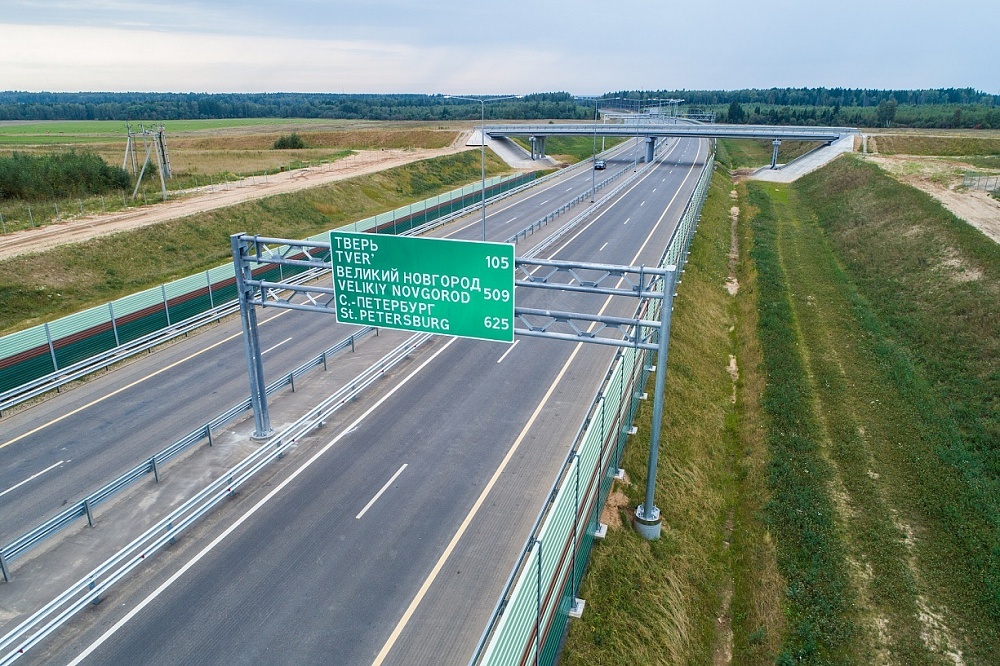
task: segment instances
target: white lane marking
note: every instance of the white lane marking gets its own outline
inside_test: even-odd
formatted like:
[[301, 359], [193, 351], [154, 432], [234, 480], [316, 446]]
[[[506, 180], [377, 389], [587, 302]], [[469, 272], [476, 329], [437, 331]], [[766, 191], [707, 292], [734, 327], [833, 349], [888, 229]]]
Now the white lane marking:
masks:
[[599, 250], [599, 252], [604, 250], [603, 249], [608, 245], [608, 242], [605, 242], [601, 247]]
[[[536, 420], [582, 347], [584, 343], [577, 343], [572, 353], [550, 386], [526, 424], [474, 504], [402, 616], [373, 662], [371, 666], [381, 666], [394, 646], [399, 637], [442, 569], [459, 541], [466, 531]], [[554, 257], [570, 243], [613, 207], [614, 203], [549, 256]], [[664, 213], [650, 232], [631, 263], [634, 264], [649, 242], [666, 213]], [[608, 307], [612, 297], [608, 296], [599, 313], [603, 314]], [[686, 176], [679, 189], [683, 188]], [[640, 184], [636, 183], [629, 191]]]
[[519, 342], [521, 340], [516, 340], [504, 353], [497, 361], [497, 364], [501, 363], [513, 350]]
[[284, 340], [261, 352], [261, 356], [271, 351], [292, 340], [292, 337], [289, 337]]
[[183, 566], [175, 573], [82, 652], [68, 666], [77, 666], [147, 606], [251, 517], [282, 490], [342, 439], [349, 432], [355, 428], [449, 347], [454, 343], [457, 338], [453, 338], [401, 382], [376, 402], [344, 430], [277, 486]]
[[539, 203], [541, 204], [538, 205], [543, 205], [547, 203], [548, 203], [549, 200], [545, 200]]
[[[242, 336], [242, 330], [209, 346], [158, 370], [112, 392], [90, 402], [76, 409], [66, 413], [12, 439], [0, 444], [0, 449], [4, 448], [87, 409], [152, 378], [229, 341]], [[279, 313], [260, 323], [266, 323], [286, 314], [292, 310], [284, 310]]]
[[571, 187], [566, 189], [567, 192], [572, 191], [573, 191], [573, 189], [575, 188]]
[[627, 223], [630, 221], [630, 217], [624, 221], [623, 226], [628, 224]]
[[355, 519], [360, 519], [391, 485], [405, 469], [409, 465], [404, 463], [386, 483], [382, 487], [357, 515]]
[[655, 193], [657, 188], [653, 188], [652, 193]]
[[60, 460], [60, 461], [52, 465], [41, 471], [36, 473], [4, 491], [0, 493], [0, 497], [1, 497], [13, 491], [23, 485], [33, 480], [51, 470], [61, 465], [67, 461]]
[[644, 205], [645, 201], [644, 200], [640, 203], [640, 207]]
[[[520, 199], [516, 200], [492, 213], [488, 213], [487, 217], [500, 214], [515, 206], [519, 205], [528, 201], [533, 198], [544, 194], [587, 172], [571, 175], [565, 180], [544, 186]], [[481, 218], [473, 220], [462, 226], [442, 236], [444, 238], [450, 238], [475, 225], [481, 225]]]
[[407, 624], [447, 561], [504, 471], [565, 375], [584, 343], [577, 343], [574, 349], [501, 462], [464, 519], [398, 622], [373, 662], [372, 666], [380, 666], [385, 660]]

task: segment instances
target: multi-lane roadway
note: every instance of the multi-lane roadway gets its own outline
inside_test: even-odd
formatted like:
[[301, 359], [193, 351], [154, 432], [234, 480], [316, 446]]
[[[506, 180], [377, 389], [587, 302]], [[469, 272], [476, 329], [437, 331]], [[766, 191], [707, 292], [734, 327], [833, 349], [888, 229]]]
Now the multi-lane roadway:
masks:
[[[87, 663], [464, 663], [470, 656], [613, 353], [609, 348], [527, 338], [512, 345], [440, 337], [417, 352], [409, 366], [368, 398], [342, 411], [269, 482], [246, 490], [111, 595], [94, 613], [85, 613], [38, 651], [36, 657], [59, 663], [85, 657]], [[0, 491], [18, 507], [10, 528], [7, 515], [0, 517], [0, 541], [67, 499], [74, 499], [246, 396], [247, 390], [242, 342], [231, 323], [181, 344], [8, 420], [0, 446]], [[642, 176], [544, 255], [549, 258], [635, 265], [656, 263], [689, 197], [708, 151], [704, 141], [679, 140]], [[266, 311], [261, 331], [267, 377], [276, 377], [351, 331], [319, 314]], [[592, 174], [583, 170], [491, 208], [486, 236], [500, 241], [590, 187]], [[608, 304], [587, 296], [518, 291], [517, 305], [627, 315], [635, 304]], [[438, 236], [482, 238], [478, 218], [441, 229]], [[627, 148], [608, 159], [608, 174], [632, 162]], [[52, 489], [69, 487], [54, 499]]]

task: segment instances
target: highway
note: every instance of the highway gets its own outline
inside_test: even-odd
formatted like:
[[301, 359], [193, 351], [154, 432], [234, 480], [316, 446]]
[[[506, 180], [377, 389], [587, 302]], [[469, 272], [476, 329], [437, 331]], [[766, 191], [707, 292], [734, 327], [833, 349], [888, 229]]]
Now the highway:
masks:
[[[0, 542], [6, 543], [59, 511], [65, 502], [75, 502], [234, 405], [249, 394], [239, 318], [235, 316], [223, 324], [96, 379], [34, 407], [3, 419], [0, 425]], [[358, 329], [354, 326], [337, 324], [334, 319], [300, 312], [268, 310], [261, 313], [261, 340], [267, 381], [274, 380]], [[591, 171], [584, 169], [495, 206], [488, 219], [491, 239], [502, 240], [591, 187]], [[448, 233], [461, 238], [481, 238], [481, 219], [475, 217]]]
[[[612, 355], [610, 348], [524, 338], [514, 346], [440, 337], [420, 350], [378, 395], [346, 408], [302, 449], [302, 457], [266, 483], [247, 490], [112, 595], [96, 613], [87, 613], [50, 641], [38, 657], [64, 664], [83, 654], [89, 663], [382, 663], [464, 663], [470, 655]], [[86, 402], [118, 389], [105, 387], [88, 397], [79, 388], [62, 412], [93, 416], [86, 428], [112, 428], [125, 421], [104, 455], [115, 461], [115, 443], [140, 439], [127, 415], [148, 411], [163, 399], [163, 424], [175, 418], [184, 433], [197, 424], [196, 409], [219, 412], [210, 398], [232, 383], [235, 394], [218, 398], [229, 406], [247, 393], [241, 341], [223, 326], [209, 332], [152, 357], [166, 369], [176, 353], [176, 366], [91, 408]], [[702, 141], [682, 140], [651, 170], [545, 256], [561, 259], [631, 264], [655, 264], [689, 196], [707, 151]], [[270, 379], [347, 334], [327, 317], [285, 311], [261, 327], [267, 375]], [[591, 172], [586, 170], [559, 184], [499, 206], [490, 214], [489, 237], [500, 241], [590, 185]], [[23, 450], [37, 437], [76, 432], [62, 446], [48, 445], [48, 455], [70, 456], [65, 447], [98, 439], [75, 430], [73, 414], [50, 426], [56, 406], [49, 414], [27, 419], [19, 433], [32, 433], [0, 450], [0, 457]], [[520, 306], [595, 310], [592, 297], [531, 291], [517, 295]], [[3, 481], [0, 488], [58, 460], [22, 454], [20, 471]], [[478, 218], [443, 234], [473, 239], [481, 235]], [[143, 454], [134, 449], [126, 467], [173, 440], [149, 426], [161, 438]], [[632, 159], [608, 159], [610, 174]], [[172, 376], [173, 369], [198, 366], [193, 375]], [[29, 497], [33, 481], [8, 494]], [[186, 362], [179, 359], [213, 344], [219, 345]], [[628, 314], [633, 304], [623, 304], [606, 314]], [[129, 367], [134, 381], [152, 373]], [[65, 462], [35, 480], [62, 473]], [[127, 401], [134, 388], [153, 387]], [[131, 382], [122, 375], [119, 389]]]

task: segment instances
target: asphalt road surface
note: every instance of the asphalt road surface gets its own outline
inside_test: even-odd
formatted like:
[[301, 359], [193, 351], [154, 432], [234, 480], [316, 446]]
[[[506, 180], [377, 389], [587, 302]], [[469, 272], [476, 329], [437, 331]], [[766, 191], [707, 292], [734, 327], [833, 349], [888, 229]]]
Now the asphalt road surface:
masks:
[[[468, 661], [614, 352], [611, 348], [521, 337], [515, 346], [440, 337], [417, 353], [412, 364], [378, 395], [344, 410], [281, 476], [241, 494], [240, 500], [195, 529], [91, 612], [82, 614], [30, 659], [53, 662], [173, 664], [208, 663], [452, 664]], [[636, 265], [656, 263], [693, 189], [707, 150], [703, 141], [678, 141], [657, 165], [545, 255], [559, 259]], [[208, 403], [208, 389], [217, 390], [229, 365], [236, 396], [246, 395], [241, 342], [237, 337], [216, 347], [236, 346], [214, 365], [207, 352], [176, 367], [207, 365], [199, 378], [181, 377], [168, 384], [163, 372], [123, 413], [147, 411], [159, 401], [190, 431], [192, 403]], [[346, 334], [321, 315], [290, 313], [261, 327], [267, 377], [276, 377], [282, 362], [293, 365]], [[488, 238], [501, 240], [589, 186], [591, 175], [587, 170], [560, 184], [495, 208], [489, 219]], [[601, 297], [520, 289], [518, 306], [596, 311], [605, 305]], [[112, 427], [117, 419], [88, 406], [92, 427]], [[451, 233], [454, 237], [481, 238], [478, 219]], [[75, 428], [66, 417], [58, 426], [45, 426], [43, 415], [33, 427], [52, 433]], [[604, 314], [630, 315], [634, 302], [609, 303]], [[608, 174], [631, 161], [631, 155], [608, 159]], [[40, 457], [21, 474], [53, 464], [52, 458]], [[2, 449], [21, 450], [34, 434]], [[226, 335], [222, 327], [202, 337]], [[70, 441], [99, 439], [85, 434]]]

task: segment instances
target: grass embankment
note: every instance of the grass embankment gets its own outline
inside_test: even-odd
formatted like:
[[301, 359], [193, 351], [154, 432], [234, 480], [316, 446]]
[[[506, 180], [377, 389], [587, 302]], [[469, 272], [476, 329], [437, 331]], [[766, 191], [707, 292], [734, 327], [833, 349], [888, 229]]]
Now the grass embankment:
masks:
[[766, 513], [775, 531], [782, 574], [788, 578], [788, 626], [779, 661], [933, 664], [961, 655], [969, 663], [988, 663], [997, 650], [1000, 609], [997, 481], [1000, 477], [996, 401], [1000, 386], [995, 369], [1000, 252], [995, 244], [954, 217], [928, 196], [893, 180], [873, 166], [847, 157], [789, 187], [750, 184], [749, 200], [758, 210], [754, 222], [754, 261], [761, 274], [761, 336], [769, 379], [764, 400], [772, 460], [770, 482], [774, 497]]
[[[847, 156], [791, 186], [756, 183], [740, 186], [741, 224], [740, 294], [728, 302], [721, 292], [720, 182], [717, 175], [676, 303], [657, 501], [664, 514], [664, 539], [648, 544], [624, 527], [596, 547], [581, 594], [589, 602], [582, 620], [572, 623], [565, 657], [568, 664], [994, 663], [1000, 648], [1000, 378], [995, 367], [1000, 356], [1000, 247], [947, 212], [931, 198], [890, 178], [875, 166]], [[624, 464], [635, 484], [624, 488], [624, 520], [641, 500], [648, 408]], [[727, 353], [737, 355], [739, 370], [735, 406], [720, 402], [727, 379], [718, 375]]]
[[950, 157], [955, 156], [1000, 156], [1000, 137], [992, 136], [977, 137], [965, 136], [931, 136], [913, 133], [895, 135], [891, 134], [875, 134], [869, 138], [869, 150], [873, 139], [878, 153], [885, 155], [893, 155], [897, 154]]
[[[717, 145], [717, 160], [731, 170], [743, 168], [754, 168], [771, 165], [773, 151], [772, 142], [768, 140], [730, 139], [720, 139]], [[778, 155], [778, 163], [786, 163], [818, 147], [819, 143], [787, 140], [780, 143]]]
[[[630, 520], [635, 507], [642, 502], [652, 407], [651, 401], [644, 403], [637, 419], [638, 434], [628, 445], [623, 463], [631, 484], [615, 483], [611, 506], [619, 506], [610, 517], [608, 539], [595, 547], [580, 595], [589, 601], [582, 620], [572, 622], [562, 661], [567, 664], [640, 664], [705, 663], [716, 650], [722, 653], [735, 644], [738, 663], [770, 663], [782, 623], [780, 599], [782, 585], [776, 573], [773, 548], [760, 519], [762, 472], [761, 442], [754, 415], [752, 388], [760, 383], [759, 375], [739, 373], [740, 399], [730, 369], [735, 356], [751, 358], [760, 351], [742, 345], [741, 303], [725, 291], [731, 242], [729, 178], [716, 172], [675, 304], [665, 399], [665, 414], [656, 498], [664, 519], [664, 536], [657, 542], [646, 542], [631, 529]], [[719, 616], [726, 627], [732, 626], [733, 639], [718, 634]]]
[[[546, 138], [545, 149], [546, 155], [561, 162], [569, 164], [592, 159], [595, 152], [595, 142], [593, 136], [550, 136]], [[598, 154], [621, 143], [624, 139], [614, 138], [603, 138], [598, 136], [596, 140], [596, 150]], [[525, 150], [530, 151], [530, 143], [526, 137], [510, 137]]]
[[[279, 237], [302, 238], [479, 180], [481, 156], [473, 151], [427, 160], [293, 194], [280, 195], [157, 225], [62, 247], [39, 254], [12, 258], [0, 263], [0, 333], [6, 333], [224, 263], [231, 257], [229, 234], [243, 231]], [[491, 155], [486, 168], [493, 174], [508, 171], [506, 165]]]

